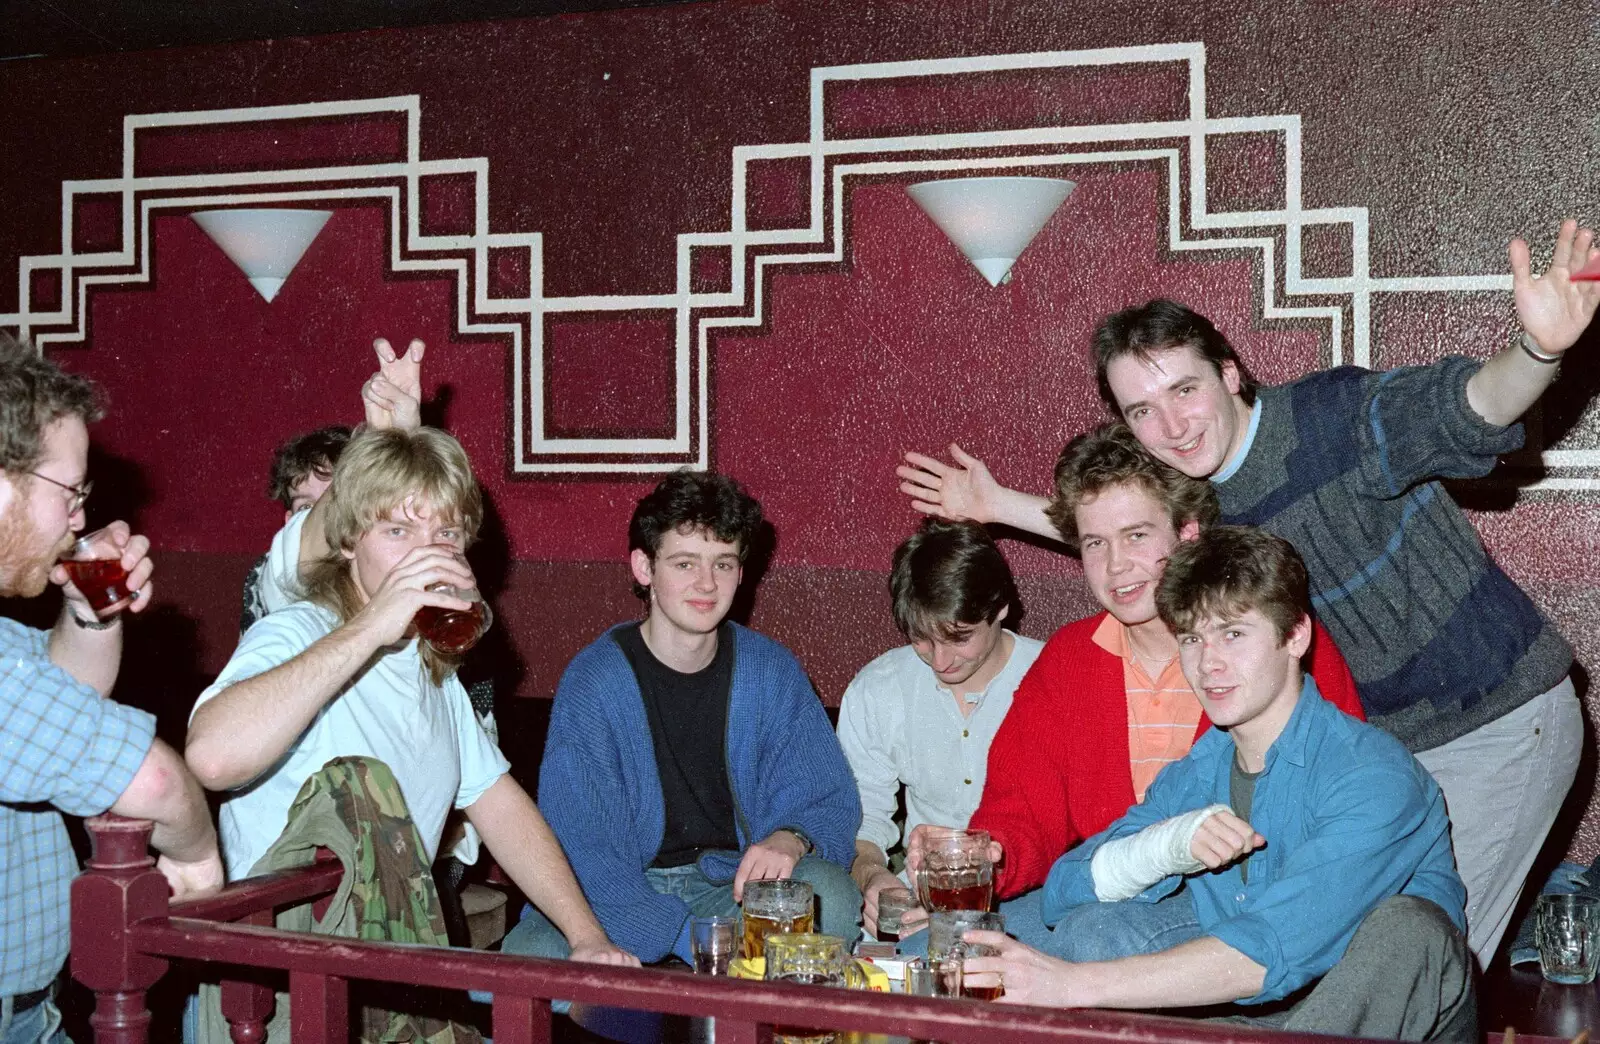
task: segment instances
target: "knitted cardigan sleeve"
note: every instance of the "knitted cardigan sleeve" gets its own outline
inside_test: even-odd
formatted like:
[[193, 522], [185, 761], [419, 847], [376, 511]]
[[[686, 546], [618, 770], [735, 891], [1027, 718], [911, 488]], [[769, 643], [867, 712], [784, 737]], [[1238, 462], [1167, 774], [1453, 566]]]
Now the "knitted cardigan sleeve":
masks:
[[586, 897], [610, 940], [649, 964], [679, 949], [690, 912], [678, 897], [655, 893], [644, 875], [658, 848], [664, 828], [664, 809], [649, 809], [640, 784], [659, 786], [654, 780], [636, 780], [637, 759], [629, 744], [642, 740], [648, 746], [648, 731], [641, 737], [628, 736], [618, 723], [618, 691], [636, 683], [622, 655], [608, 634], [579, 654], [563, 675], [554, 701], [539, 781], [539, 806], [563, 848]]
[[[756, 833], [746, 843], [758, 841], [784, 826], [799, 828], [811, 839], [818, 855], [847, 869], [853, 861], [855, 838], [861, 823], [861, 803], [849, 765], [822, 705], [797, 659], [783, 645], [747, 629], [738, 628], [732, 732], [744, 734], [746, 713], [758, 718], [754, 759], [734, 752], [736, 788]], [[746, 776], [742, 769], [754, 769], [753, 776]]]

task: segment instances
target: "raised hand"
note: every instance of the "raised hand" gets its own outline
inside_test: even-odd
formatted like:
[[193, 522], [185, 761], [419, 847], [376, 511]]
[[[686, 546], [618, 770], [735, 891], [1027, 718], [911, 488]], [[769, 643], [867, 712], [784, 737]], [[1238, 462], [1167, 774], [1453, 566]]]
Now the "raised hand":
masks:
[[948, 451], [955, 464], [947, 464], [935, 458], [909, 451], [904, 456], [906, 464], [897, 467], [896, 474], [903, 480], [899, 490], [913, 499], [912, 507], [917, 511], [954, 520], [971, 520], [985, 523], [999, 521], [999, 499], [1004, 491], [994, 479], [984, 462], [966, 453], [956, 444], [952, 444]]
[[1190, 843], [1191, 854], [1209, 869], [1219, 869], [1264, 846], [1267, 841], [1251, 825], [1230, 811], [1218, 811], [1204, 820], [1196, 831]]
[[[128, 576], [124, 583], [127, 590], [133, 593], [133, 600], [120, 607], [139, 613], [149, 605], [153, 596], [152, 578], [154, 565], [149, 556], [150, 542], [146, 536], [133, 534], [128, 524], [119, 520], [107, 525], [104, 531], [121, 551], [120, 564]], [[80, 618], [94, 620], [97, 614], [90, 608], [87, 600], [72, 583], [65, 566], [56, 563], [50, 574], [51, 581], [61, 586], [65, 598], [79, 608], [77, 614]]]
[[421, 364], [425, 351], [425, 343], [419, 339], [413, 339], [404, 354], [397, 355], [387, 338], [377, 338], [372, 345], [379, 361], [379, 370], [363, 385], [362, 396], [367, 424], [378, 429], [397, 428], [404, 431], [414, 430], [420, 426], [421, 388]]
[[1561, 224], [1550, 266], [1540, 277], [1532, 274], [1529, 248], [1522, 238], [1513, 239], [1509, 247], [1516, 311], [1523, 328], [1546, 354], [1559, 355], [1568, 349], [1586, 329], [1600, 303], [1600, 282], [1572, 282], [1571, 275], [1600, 253], [1595, 247], [1593, 230], [1579, 229], [1575, 220], [1568, 219]]

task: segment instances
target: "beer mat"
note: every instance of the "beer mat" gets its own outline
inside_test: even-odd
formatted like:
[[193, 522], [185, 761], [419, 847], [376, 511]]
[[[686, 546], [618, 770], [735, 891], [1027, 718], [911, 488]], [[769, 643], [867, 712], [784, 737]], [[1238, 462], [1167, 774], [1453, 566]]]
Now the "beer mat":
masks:
[[[730, 961], [730, 975], [737, 978], [752, 980], [764, 980], [765, 957], [746, 958], [738, 955]], [[891, 992], [890, 977], [884, 968], [869, 961], [856, 960], [866, 978], [868, 990], [876, 992]]]

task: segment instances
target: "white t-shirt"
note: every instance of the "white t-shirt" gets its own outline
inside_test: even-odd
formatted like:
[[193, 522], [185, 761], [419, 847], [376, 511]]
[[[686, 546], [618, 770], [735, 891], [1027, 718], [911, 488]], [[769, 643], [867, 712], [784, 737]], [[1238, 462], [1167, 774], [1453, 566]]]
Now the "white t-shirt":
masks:
[[964, 829], [979, 804], [985, 781], [989, 746], [1008, 711], [1017, 686], [1039, 655], [1042, 642], [1007, 631], [1014, 644], [1006, 663], [977, 698], [969, 716], [962, 716], [952, 695], [910, 645], [891, 650], [868, 663], [849, 684], [840, 702], [838, 737], [857, 784], [864, 813], [857, 839], [871, 841], [886, 853], [903, 837], [893, 824], [900, 784], [906, 785], [906, 834], [923, 822]]
[[[285, 829], [289, 809], [305, 780], [336, 756], [372, 756], [387, 764], [397, 779], [431, 863], [450, 809], [472, 806], [510, 767], [482, 729], [461, 684], [451, 675], [441, 687], [433, 685], [419, 656], [417, 639], [411, 639], [376, 659], [327, 704], [281, 760], [255, 780], [230, 792], [220, 812], [220, 838], [229, 880], [242, 879]], [[251, 627], [215, 683], [199, 696], [196, 709], [231, 685], [289, 661], [336, 627], [335, 614], [311, 603], [301, 601], [269, 614]]]

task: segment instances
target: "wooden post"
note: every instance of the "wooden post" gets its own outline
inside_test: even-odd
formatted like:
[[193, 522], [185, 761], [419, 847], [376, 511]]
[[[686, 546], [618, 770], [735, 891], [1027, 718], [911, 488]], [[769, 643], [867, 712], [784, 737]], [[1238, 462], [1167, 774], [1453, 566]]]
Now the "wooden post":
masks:
[[134, 951], [128, 929], [141, 920], [168, 916], [168, 887], [165, 877], [156, 870], [148, 849], [152, 823], [110, 814], [88, 819], [85, 824], [91, 839], [91, 856], [86, 870], [71, 886], [71, 972], [74, 978], [96, 994], [96, 1006], [90, 1020], [97, 1044], [148, 1044], [151, 1017], [146, 1005], [146, 991], [166, 973], [167, 961]]
[[[221, 1012], [229, 1024], [230, 1038], [235, 1044], [261, 1044], [267, 1040], [267, 1025], [276, 1008], [276, 993], [270, 986], [258, 981], [228, 978], [221, 981]], [[246, 923], [269, 927], [274, 925], [273, 910], [267, 909], [241, 919]]]

